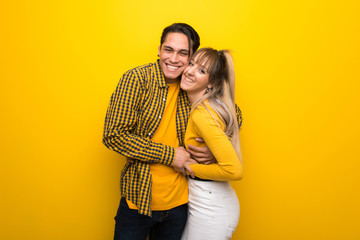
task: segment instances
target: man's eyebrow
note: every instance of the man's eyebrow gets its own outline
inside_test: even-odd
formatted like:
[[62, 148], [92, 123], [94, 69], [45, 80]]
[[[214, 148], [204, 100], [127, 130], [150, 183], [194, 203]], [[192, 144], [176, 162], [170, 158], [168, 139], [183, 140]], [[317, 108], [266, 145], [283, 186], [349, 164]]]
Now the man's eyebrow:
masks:
[[189, 51], [190, 50], [185, 49], [182, 49], [178, 51], [180, 52], [187, 53], [188, 55]]
[[165, 45], [164, 48], [173, 49], [171, 46], [169, 46]]
[[[190, 52], [188, 49], [181, 49], [177, 52], [183, 52], [187, 54]], [[165, 45], [164, 44], [164, 48], [174, 50], [171, 46]]]

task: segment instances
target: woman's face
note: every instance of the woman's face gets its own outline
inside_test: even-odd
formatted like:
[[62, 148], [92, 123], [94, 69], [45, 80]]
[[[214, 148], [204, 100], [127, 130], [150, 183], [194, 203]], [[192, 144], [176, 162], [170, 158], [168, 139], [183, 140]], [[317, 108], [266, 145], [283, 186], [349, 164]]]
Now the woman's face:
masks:
[[187, 92], [190, 101], [195, 100], [196, 100], [205, 94], [207, 88], [211, 86], [209, 82], [209, 75], [207, 67], [209, 67], [205, 64], [199, 63], [197, 62], [198, 56], [194, 57], [196, 58], [190, 61], [190, 63], [183, 73], [180, 86], [183, 90]]

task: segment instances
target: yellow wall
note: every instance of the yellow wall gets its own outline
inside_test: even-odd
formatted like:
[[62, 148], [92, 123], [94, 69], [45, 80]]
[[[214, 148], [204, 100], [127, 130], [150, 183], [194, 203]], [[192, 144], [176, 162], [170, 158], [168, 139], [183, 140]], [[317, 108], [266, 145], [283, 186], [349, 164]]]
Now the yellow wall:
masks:
[[187, 22], [197, 29], [202, 39], [202, 46], [232, 49], [236, 64], [237, 88], [237, 101], [244, 113], [244, 123], [241, 135], [245, 170], [244, 180], [233, 184], [241, 202], [241, 219], [233, 239], [249, 240], [360, 239], [359, 146], [360, 141], [359, 112], [360, 95], [359, 48], [360, 10], [359, 1], [306, 0], [298, 1], [279, 0], [181, 1], [39, 1], [4, 1], [0, 2], [0, 103], [1, 107], [0, 130], [1, 135], [0, 170], [0, 239], [31, 239], [100, 240], [112, 238], [114, 217], [119, 199], [119, 174], [125, 160], [101, 145], [102, 128], [108, 101], [122, 73], [132, 67], [155, 60], [161, 32], [164, 27], [174, 22]]

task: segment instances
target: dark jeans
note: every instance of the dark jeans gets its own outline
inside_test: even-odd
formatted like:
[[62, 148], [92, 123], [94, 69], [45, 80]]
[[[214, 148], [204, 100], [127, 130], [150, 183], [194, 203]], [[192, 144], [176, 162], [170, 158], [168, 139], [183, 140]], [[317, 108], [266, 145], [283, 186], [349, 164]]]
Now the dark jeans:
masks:
[[149, 240], [180, 240], [187, 221], [187, 213], [188, 209], [187, 204], [182, 205], [166, 211], [152, 211], [152, 217], [139, 214], [137, 210], [129, 209], [125, 198], [121, 198], [120, 204], [115, 219], [116, 222], [114, 240], [145, 240], [149, 234]]

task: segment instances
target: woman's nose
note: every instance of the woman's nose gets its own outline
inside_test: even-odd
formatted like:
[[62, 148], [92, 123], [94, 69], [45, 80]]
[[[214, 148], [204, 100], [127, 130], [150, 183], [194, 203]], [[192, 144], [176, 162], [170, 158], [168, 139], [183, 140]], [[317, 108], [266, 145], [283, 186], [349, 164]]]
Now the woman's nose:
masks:
[[188, 66], [187, 73], [193, 75], [194, 71], [194, 66]]

